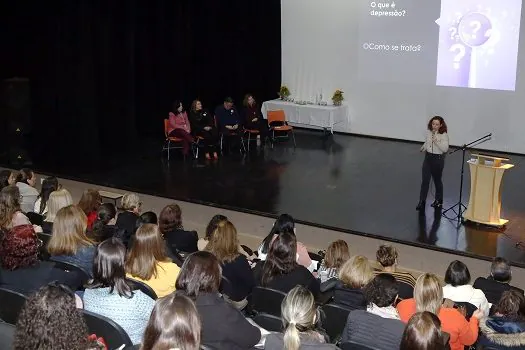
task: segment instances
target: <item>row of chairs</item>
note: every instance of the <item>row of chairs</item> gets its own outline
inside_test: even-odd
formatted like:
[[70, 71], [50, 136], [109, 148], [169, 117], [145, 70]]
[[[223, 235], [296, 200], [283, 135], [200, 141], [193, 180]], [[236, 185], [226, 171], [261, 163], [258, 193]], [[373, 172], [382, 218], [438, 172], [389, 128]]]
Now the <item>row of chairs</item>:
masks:
[[[290, 133], [291, 134], [294, 146], [296, 147], [295, 137], [292, 126], [288, 125], [285, 114], [283, 110], [277, 110], [273, 111], [268, 111], [267, 116], [268, 127], [271, 134], [270, 137], [271, 145], [272, 149], [276, 140], [283, 138], [289, 138]], [[164, 118], [164, 127], [165, 141], [162, 150], [167, 152], [168, 161], [170, 158], [170, 149], [181, 149], [183, 148], [182, 144], [183, 140], [177, 137], [169, 136], [168, 132], [169, 128], [169, 120]], [[241, 149], [243, 152], [250, 151], [250, 145], [252, 141], [256, 141], [257, 137], [260, 133], [259, 130], [251, 129], [244, 129], [241, 139]], [[202, 137], [196, 136], [195, 149], [192, 149], [194, 157], [198, 159], [200, 146], [203, 139]], [[221, 154], [223, 152], [224, 134], [220, 133], [220, 139], [219, 141]], [[244, 143], [244, 138], [247, 138], [247, 148]], [[217, 120], [214, 118], [216, 127], [218, 126]], [[284, 133], [284, 136], [280, 136], [279, 133]]]

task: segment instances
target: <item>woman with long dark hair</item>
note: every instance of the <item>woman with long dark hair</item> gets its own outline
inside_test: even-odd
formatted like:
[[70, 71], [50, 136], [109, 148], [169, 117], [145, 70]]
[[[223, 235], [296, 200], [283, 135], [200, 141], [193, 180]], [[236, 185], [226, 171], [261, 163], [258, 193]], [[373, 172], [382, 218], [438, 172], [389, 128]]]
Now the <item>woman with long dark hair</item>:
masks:
[[97, 209], [97, 217], [91, 229], [87, 231], [87, 237], [94, 241], [94, 242], [99, 243], [107, 239], [116, 235], [118, 228], [115, 226], [117, 210], [114, 204], [110, 203], [104, 203]]
[[439, 116], [434, 116], [429, 121], [427, 127], [427, 132], [425, 142], [419, 151], [425, 152], [425, 156], [422, 168], [422, 182], [420, 192], [420, 198], [416, 210], [424, 212], [425, 207], [425, 203], [429, 188], [430, 180], [432, 178], [434, 182], [436, 190], [435, 199], [431, 206], [437, 209], [441, 209], [443, 202], [443, 189], [442, 176], [444, 165], [445, 156], [449, 148], [449, 138], [447, 132], [447, 126], [443, 118]]
[[216, 151], [216, 147], [218, 142], [218, 131], [213, 116], [208, 110], [204, 109], [200, 100], [194, 100], [191, 105], [190, 116], [190, 121], [192, 129], [194, 135], [203, 138], [203, 142], [205, 146], [205, 153], [206, 159], [211, 159], [210, 154], [213, 152], [214, 159], [218, 159], [218, 155]]
[[51, 193], [52, 192], [58, 190], [59, 186], [58, 180], [55, 176], [51, 176], [43, 179], [41, 191], [35, 203], [34, 208], [34, 212], [44, 216], [48, 212], [47, 206], [47, 202]]
[[260, 107], [252, 94], [249, 93], [244, 96], [243, 102], [243, 111], [242, 115], [243, 121], [243, 128], [250, 130], [255, 130], [259, 132], [257, 136], [258, 139], [262, 139], [263, 143], [268, 133], [268, 126], [267, 122], [263, 117]]
[[183, 148], [182, 152], [184, 156], [189, 153], [191, 144], [193, 143], [193, 138], [191, 134], [191, 128], [189, 120], [186, 112], [183, 107], [182, 103], [179, 101], [175, 101], [173, 105], [172, 112], [169, 113], [169, 123], [168, 136], [180, 138], [182, 140]]

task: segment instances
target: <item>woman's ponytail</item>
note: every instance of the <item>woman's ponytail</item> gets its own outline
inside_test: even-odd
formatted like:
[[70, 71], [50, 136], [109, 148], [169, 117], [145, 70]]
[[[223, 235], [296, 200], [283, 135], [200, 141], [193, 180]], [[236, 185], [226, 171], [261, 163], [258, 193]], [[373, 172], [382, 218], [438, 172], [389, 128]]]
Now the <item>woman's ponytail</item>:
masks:
[[284, 349], [287, 350], [299, 350], [301, 343], [300, 338], [300, 334], [296, 326], [295, 322], [289, 322], [284, 334]]

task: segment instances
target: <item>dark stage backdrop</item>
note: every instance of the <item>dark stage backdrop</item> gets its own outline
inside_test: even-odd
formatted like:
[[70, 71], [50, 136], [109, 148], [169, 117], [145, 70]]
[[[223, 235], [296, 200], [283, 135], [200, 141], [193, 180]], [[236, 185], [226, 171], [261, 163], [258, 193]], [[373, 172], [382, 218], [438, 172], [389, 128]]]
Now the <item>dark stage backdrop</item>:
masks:
[[276, 97], [281, 77], [280, 1], [226, 0], [126, 0], [118, 1], [96, 0], [56, 0], [44, 1], [10, 0], [0, 4], [0, 24], [2, 52], [0, 56], [0, 74], [2, 79], [17, 76], [30, 78], [33, 139], [37, 145], [34, 156], [59, 156], [77, 154], [82, 157], [103, 155], [108, 147], [132, 147], [137, 138], [156, 135], [162, 140], [162, 122], [175, 98], [181, 98], [187, 107], [195, 97], [201, 98], [207, 108], [211, 109], [229, 94], [240, 105], [244, 92], [253, 92], [260, 101]]

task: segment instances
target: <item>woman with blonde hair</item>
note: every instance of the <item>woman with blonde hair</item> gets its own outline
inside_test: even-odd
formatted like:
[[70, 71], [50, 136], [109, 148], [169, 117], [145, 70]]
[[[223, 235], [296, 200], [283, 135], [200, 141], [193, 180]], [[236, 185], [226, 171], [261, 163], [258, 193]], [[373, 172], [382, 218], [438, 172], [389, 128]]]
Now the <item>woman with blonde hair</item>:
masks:
[[134, 279], [147, 284], [154, 290], [158, 297], [163, 297], [175, 291], [175, 282], [180, 271], [179, 267], [167, 256], [165, 243], [160, 233], [157, 225], [151, 224], [142, 224], [138, 229], [132, 239], [130, 249], [127, 256], [126, 263], [126, 274], [128, 278]]
[[291, 350], [296, 350], [308, 348], [323, 349], [338, 349], [334, 344], [326, 344], [325, 336], [315, 329], [319, 316], [313, 295], [308, 289], [302, 286], [298, 285], [289, 292], [282, 302], [281, 307], [282, 320], [285, 331], [284, 333], [273, 333], [267, 336], [265, 343], [265, 349], [272, 350], [282, 349]]
[[126, 193], [121, 200], [121, 208], [119, 208], [123, 211], [119, 213], [117, 217], [116, 225], [119, 229], [123, 230], [123, 235], [122, 240], [125, 246], [129, 248], [129, 243], [133, 234], [135, 233], [137, 218], [138, 220], [141, 210], [142, 204], [139, 197], [136, 193]]
[[318, 270], [318, 275], [322, 283], [323, 283], [332, 278], [336, 278], [339, 270], [346, 261], [350, 259], [350, 254], [348, 244], [343, 240], [336, 240], [329, 245], [324, 258]]
[[58, 190], [51, 192], [47, 201], [47, 207], [46, 205], [47, 212], [44, 220], [42, 226], [43, 232], [51, 234], [54, 222], [57, 214], [59, 210], [65, 207], [73, 204], [72, 196], [68, 190], [63, 188]]
[[401, 320], [406, 323], [416, 312], [422, 312], [427, 311], [437, 315], [441, 322], [443, 331], [450, 335], [450, 340], [449, 342], [451, 350], [460, 350], [475, 343], [478, 336], [478, 321], [483, 315], [482, 311], [476, 310], [468, 322], [465, 318], [465, 309], [456, 309], [447, 305], [450, 303], [443, 304], [443, 290], [437, 276], [433, 274], [427, 273], [422, 275], [417, 279], [414, 291], [414, 298], [403, 300], [396, 306]]
[[363, 256], [358, 255], [349, 260], [339, 269], [338, 280], [334, 288], [334, 303], [354, 309], [366, 309], [366, 304], [365, 297], [362, 290], [373, 277], [373, 270], [367, 258]]
[[96, 248], [91, 240], [86, 236], [87, 220], [86, 216], [82, 210], [74, 205], [69, 205], [59, 210], [56, 215], [53, 225], [52, 235], [47, 247], [52, 260], [75, 264], [82, 268], [92, 276], [93, 258], [95, 254]]
[[186, 296], [177, 293], [173, 293], [168, 296], [159, 299], [156, 303], [146, 328], [140, 350], [169, 349], [194, 350], [200, 349], [201, 335], [201, 323], [199, 315], [194, 302]]
[[210, 238], [205, 250], [214, 254], [221, 264], [223, 276], [227, 279], [228, 283], [223, 283], [223, 292], [233, 301], [238, 308], [242, 309], [247, 303], [246, 298], [251, 292], [255, 284], [255, 279], [248, 261], [246, 257], [240, 253], [238, 247], [239, 245], [236, 228], [231, 222], [226, 220], [219, 223]]

